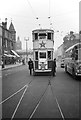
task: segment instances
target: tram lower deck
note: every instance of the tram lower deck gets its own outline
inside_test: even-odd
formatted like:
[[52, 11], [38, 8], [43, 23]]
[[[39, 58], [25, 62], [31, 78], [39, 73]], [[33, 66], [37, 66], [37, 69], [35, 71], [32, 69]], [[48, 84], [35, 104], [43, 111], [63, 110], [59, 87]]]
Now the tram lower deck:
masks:
[[50, 51], [45, 50], [42, 50], [38, 51], [34, 51], [34, 57], [35, 55], [34, 64], [34, 71], [37, 72], [51, 72], [52, 67], [53, 55], [53, 51], [49, 50]]

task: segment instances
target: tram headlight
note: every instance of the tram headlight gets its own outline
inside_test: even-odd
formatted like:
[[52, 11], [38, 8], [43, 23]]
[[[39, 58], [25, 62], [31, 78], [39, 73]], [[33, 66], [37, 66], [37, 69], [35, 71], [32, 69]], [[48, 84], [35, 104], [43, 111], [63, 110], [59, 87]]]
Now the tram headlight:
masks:
[[78, 66], [76, 66], [76, 70], [78, 70]]
[[79, 73], [79, 69], [77, 69], [77, 73]]

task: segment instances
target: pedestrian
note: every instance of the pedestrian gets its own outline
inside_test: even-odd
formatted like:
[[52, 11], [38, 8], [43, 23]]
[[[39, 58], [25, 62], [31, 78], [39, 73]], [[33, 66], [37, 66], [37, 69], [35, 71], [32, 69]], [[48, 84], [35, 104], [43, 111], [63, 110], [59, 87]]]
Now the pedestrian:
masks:
[[22, 64], [25, 65], [25, 59], [23, 57], [22, 62]]
[[55, 76], [56, 72], [56, 57], [52, 62], [52, 75]]
[[33, 64], [33, 60], [32, 62], [31, 58], [29, 58], [28, 65], [29, 65], [30, 75], [32, 75]]

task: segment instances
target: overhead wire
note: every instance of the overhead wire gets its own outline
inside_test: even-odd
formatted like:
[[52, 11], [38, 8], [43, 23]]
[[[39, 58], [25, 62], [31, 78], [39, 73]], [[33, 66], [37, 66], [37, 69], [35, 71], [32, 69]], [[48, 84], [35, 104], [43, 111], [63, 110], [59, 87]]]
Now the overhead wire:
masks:
[[51, 6], [50, 8], [51, 5], [50, 0], [49, 1], [49, 13], [48, 20], [49, 18], [50, 29], [52, 27], [51, 16]]
[[[39, 20], [38, 16], [36, 16], [36, 14], [30, 2], [28, 1], [30, 0], [27, 0], [28, 3], [30, 7], [35, 18], [35, 19]], [[39, 23], [38, 25], [40, 26], [42, 24]]]
[[[51, 6], [50, 8], [51, 5], [50, 0], [48, 1], [49, 7], [49, 11], [48, 16], [50, 28], [53, 28], [52, 24], [53, 25], [51, 21], [51, 16], [50, 11], [51, 13]], [[35, 18], [36, 19], [38, 20], [38, 25], [41, 26], [40, 21], [39, 23], [39, 18], [40, 17], [36, 16], [36, 14], [29, 0], [27, 0], [28, 3], [30, 7]]]

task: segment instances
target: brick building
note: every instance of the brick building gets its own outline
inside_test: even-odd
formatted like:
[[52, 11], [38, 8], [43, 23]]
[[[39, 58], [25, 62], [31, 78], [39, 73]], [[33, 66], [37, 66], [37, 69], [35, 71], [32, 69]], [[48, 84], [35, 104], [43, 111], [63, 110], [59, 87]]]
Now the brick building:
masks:
[[80, 42], [79, 34], [77, 33], [72, 32], [74, 31], [70, 31], [70, 33], [63, 38], [63, 44], [58, 47], [57, 52], [57, 58], [61, 60], [61, 58], [64, 58], [65, 54], [65, 52], [68, 48], [77, 43]]
[[12, 20], [9, 27], [9, 29], [7, 29], [7, 20], [6, 18], [4, 23], [3, 21], [1, 26], [2, 30], [2, 59], [4, 64], [11, 64], [8, 62], [12, 62], [11, 61], [14, 56], [14, 54], [12, 57], [11, 53], [11, 50], [14, 50], [15, 52], [16, 48], [16, 32], [14, 28], [14, 26], [12, 22]]
[[73, 45], [79, 42], [80, 41], [79, 38], [79, 34], [77, 33], [72, 32], [74, 31], [70, 31], [70, 34], [66, 35], [63, 39], [64, 49], [64, 51]]

